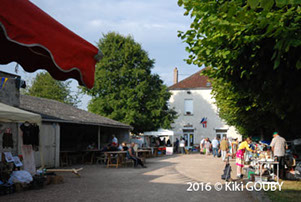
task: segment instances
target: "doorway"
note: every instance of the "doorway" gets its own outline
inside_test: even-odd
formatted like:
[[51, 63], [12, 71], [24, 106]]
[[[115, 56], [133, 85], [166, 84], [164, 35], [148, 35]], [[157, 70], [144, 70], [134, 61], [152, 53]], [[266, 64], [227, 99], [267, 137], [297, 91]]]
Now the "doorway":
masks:
[[185, 142], [185, 146], [191, 148], [194, 144], [194, 132], [193, 128], [192, 130], [188, 130], [187, 129], [183, 130], [183, 131]]
[[217, 137], [221, 139], [223, 139], [225, 136], [227, 139], [227, 129], [216, 129], [216, 137]]

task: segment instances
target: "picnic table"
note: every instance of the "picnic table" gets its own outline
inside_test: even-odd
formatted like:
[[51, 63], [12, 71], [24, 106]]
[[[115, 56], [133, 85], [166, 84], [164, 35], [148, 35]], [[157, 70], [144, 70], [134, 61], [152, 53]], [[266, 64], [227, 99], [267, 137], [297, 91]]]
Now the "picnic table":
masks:
[[61, 166], [65, 166], [64, 165], [68, 166], [72, 164], [71, 162], [73, 158], [77, 159], [79, 158], [81, 159], [81, 163], [85, 163], [85, 157], [90, 156], [89, 163], [92, 164], [95, 160], [95, 156], [97, 152], [101, 152], [101, 150], [96, 149], [92, 149], [90, 150], [84, 150], [80, 151], [70, 150], [61, 150], [60, 153], [60, 158]]
[[87, 150], [83, 150], [82, 153], [83, 157], [82, 155], [82, 161], [84, 164], [85, 160], [86, 155], [87, 156], [89, 157], [90, 154], [91, 157], [89, 163], [92, 164], [95, 162], [96, 153], [102, 152], [100, 151], [102, 150], [94, 149], [89, 149]]
[[115, 166], [117, 168], [121, 166], [122, 166], [123, 162], [124, 162], [127, 151], [105, 151], [107, 152], [103, 152], [106, 154], [107, 158], [107, 168], [111, 166]]
[[151, 154], [151, 150], [147, 150], [143, 149], [141, 150], [137, 150], [136, 153], [137, 157], [142, 157], [143, 161], [146, 162], [146, 160], [147, 156]]

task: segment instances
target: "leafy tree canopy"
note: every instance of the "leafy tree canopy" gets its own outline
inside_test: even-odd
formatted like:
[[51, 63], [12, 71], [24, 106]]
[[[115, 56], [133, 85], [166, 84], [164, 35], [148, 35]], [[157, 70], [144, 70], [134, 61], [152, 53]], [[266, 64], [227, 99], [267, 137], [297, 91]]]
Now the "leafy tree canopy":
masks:
[[116, 33], [112, 32], [104, 35], [99, 41], [98, 45], [104, 56], [102, 60], [97, 65], [95, 83], [93, 89], [84, 89], [85, 92], [93, 97], [88, 106], [89, 111], [99, 114], [130, 125], [134, 127], [134, 133], [153, 130], [160, 128], [169, 128], [175, 117], [175, 112], [169, 109], [167, 103], [171, 95], [157, 74], [150, 74], [155, 61], [149, 58], [147, 52], [142, 49], [141, 45], [134, 41], [134, 39], [130, 36], [125, 37]]
[[47, 72], [42, 72], [37, 74], [33, 81], [31, 86], [23, 93], [25, 94], [33, 96], [45, 98], [54, 100], [75, 106], [81, 101], [78, 98], [78, 94], [72, 95], [71, 92], [70, 81], [60, 81], [53, 79], [49, 73]]
[[298, 96], [301, 92], [301, 85], [300, 81], [301, 71], [301, 12], [300, 1], [272, 0], [179, 0], [178, 4], [186, 9], [185, 15], [189, 15], [193, 21], [189, 29], [185, 32], [179, 32], [179, 36], [188, 44], [187, 51], [191, 54], [187, 60], [188, 64], [204, 65], [214, 67], [205, 73], [213, 79], [213, 93], [216, 99], [221, 115], [229, 124], [234, 125], [242, 132], [249, 135], [260, 131], [270, 133], [271, 130], [278, 130], [285, 136], [296, 136], [300, 130], [301, 122], [299, 117], [301, 110]]

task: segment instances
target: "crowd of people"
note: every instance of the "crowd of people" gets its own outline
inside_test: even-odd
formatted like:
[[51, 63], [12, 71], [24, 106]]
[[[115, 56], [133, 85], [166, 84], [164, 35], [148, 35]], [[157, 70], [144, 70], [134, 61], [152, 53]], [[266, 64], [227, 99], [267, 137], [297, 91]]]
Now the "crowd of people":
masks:
[[[264, 151], [262, 150], [255, 149], [254, 145], [257, 145], [257, 143], [253, 143], [250, 137], [245, 138], [242, 142], [238, 142], [238, 138], [231, 140], [224, 136], [221, 141], [219, 137], [215, 137], [211, 142], [209, 138], [204, 138], [200, 143], [200, 153], [207, 155], [213, 155], [213, 157], [221, 157], [222, 161], [226, 161], [226, 158], [229, 157], [236, 160], [237, 172], [237, 178], [241, 178], [243, 177], [242, 173], [242, 169], [245, 163], [246, 152], [255, 153], [258, 155]], [[287, 148], [286, 140], [278, 134], [278, 132], [273, 133], [273, 138], [271, 142], [267, 147], [272, 153], [275, 161], [279, 162], [279, 176], [282, 180], [285, 176], [285, 163], [284, 161], [285, 151]], [[277, 171], [275, 168], [274, 170], [275, 174]]]
[[[122, 142], [121, 144], [118, 143], [118, 139], [117, 138], [113, 133], [111, 142], [108, 144], [103, 146], [100, 150], [100, 152], [117, 151], [126, 151], [126, 158], [127, 158], [134, 161], [134, 167], [137, 167], [139, 164], [142, 168], [146, 168], [142, 161], [136, 154], [136, 144], [133, 142], [129, 144], [129, 146], [126, 145], [128, 145], [126, 142]], [[90, 144], [87, 149], [95, 149], [95, 143]]]
[[217, 137], [212, 140], [212, 142], [209, 138], [205, 138], [201, 140], [200, 145], [200, 153], [202, 154], [211, 155], [212, 153], [213, 157], [222, 157], [222, 160], [225, 161], [227, 156], [231, 156], [234, 158], [236, 154], [238, 146], [239, 143], [237, 138], [232, 140], [227, 138], [228, 137], [223, 137], [221, 141], [219, 137]]

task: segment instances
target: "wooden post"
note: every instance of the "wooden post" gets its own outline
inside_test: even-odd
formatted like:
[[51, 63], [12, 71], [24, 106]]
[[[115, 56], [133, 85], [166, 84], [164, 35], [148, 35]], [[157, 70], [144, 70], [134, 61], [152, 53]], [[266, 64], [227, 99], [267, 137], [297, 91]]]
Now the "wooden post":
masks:
[[58, 123], [56, 123], [55, 134], [55, 166], [56, 168], [60, 166], [60, 124]]
[[100, 150], [100, 126], [98, 126], [98, 150]]

